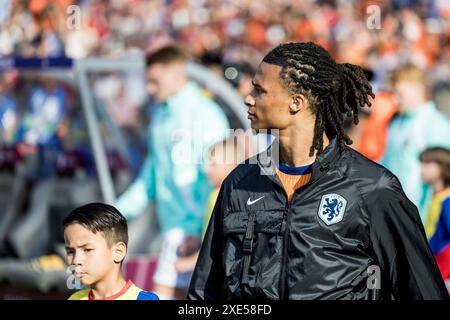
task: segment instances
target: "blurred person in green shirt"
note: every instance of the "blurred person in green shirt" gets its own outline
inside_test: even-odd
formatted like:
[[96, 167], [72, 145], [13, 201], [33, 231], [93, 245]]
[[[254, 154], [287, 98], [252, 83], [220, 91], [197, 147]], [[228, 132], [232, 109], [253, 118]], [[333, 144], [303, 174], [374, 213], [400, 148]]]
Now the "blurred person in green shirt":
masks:
[[139, 175], [129, 188], [118, 198], [115, 204], [128, 220], [139, 215], [150, 204], [154, 202], [162, 236], [162, 243], [156, 271], [153, 278], [154, 290], [162, 300], [183, 298], [191, 276], [191, 272], [177, 272], [174, 264], [177, 258], [178, 247], [187, 236], [201, 236], [207, 199], [212, 187], [208, 181], [202, 165], [206, 151], [210, 146], [226, 137], [229, 123], [222, 109], [195, 84], [188, 79], [185, 69], [187, 58], [182, 50], [175, 46], [167, 46], [160, 49], [147, 56], [146, 63], [147, 68], [148, 92], [160, 105], [154, 109], [151, 119], [148, 154]]

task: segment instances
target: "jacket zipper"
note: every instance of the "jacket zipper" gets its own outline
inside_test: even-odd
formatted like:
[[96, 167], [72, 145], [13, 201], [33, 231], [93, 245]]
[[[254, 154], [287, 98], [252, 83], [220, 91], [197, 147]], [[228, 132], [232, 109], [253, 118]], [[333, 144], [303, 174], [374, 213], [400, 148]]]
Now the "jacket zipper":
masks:
[[[283, 217], [281, 229], [283, 232], [283, 239], [282, 258], [280, 272], [281, 270], [279, 287], [280, 295], [280, 300], [284, 300], [286, 297], [286, 278], [287, 258], [288, 254], [287, 250], [288, 242], [288, 235], [289, 217], [288, 213], [291, 206], [291, 204], [294, 199], [295, 193], [313, 184], [317, 179], [313, 180], [311, 179], [307, 184], [302, 186], [295, 191], [290, 202], [287, 193], [282, 185], [280, 186], [284, 192], [287, 201], [287, 205], [285, 209], [285, 213]], [[323, 171], [322, 167], [326, 170], [329, 166], [329, 162], [322, 165], [320, 170]]]
[[280, 289], [280, 300], [284, 300], [286, 295], [286, 270], [288, 251], [287, 253], [288, 239], [288, 227], [289, 211], [291, 204], [287, 196], [287, 194], [285, 191], [287, 201], [287, 205], [283, 217], [281, 229], [283, 232], [283, 244], [281, 268], [280, 283], [279, 287]]
[[290, 215], [288, 214], [292, 203], [294, 199], [295, 193], [301, 190], [310, 185], [310, 183], [306, 183], [308, 184], [302, 186], [296, 190], [292, 196], [291, 201], [289, 201], [286, 191], [284, 190], [286, 197], [287, 201], [287, 205], [285, 209], [285, 213], [283, 217], [281, 230], [283, 231], [283, 246], [281, 272], [279, 289], [280, 287], [280, 300], [284, 300], [286, 296], [286, 272], [288, 252], [287, 253], [288, 247], [288, 231], [289, 221]]

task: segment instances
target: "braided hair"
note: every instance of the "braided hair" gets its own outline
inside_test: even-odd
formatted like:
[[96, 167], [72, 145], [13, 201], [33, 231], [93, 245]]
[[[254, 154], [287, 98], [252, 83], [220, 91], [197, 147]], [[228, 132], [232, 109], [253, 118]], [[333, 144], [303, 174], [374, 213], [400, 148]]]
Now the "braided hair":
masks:
[[353, 123], [358, 125], [358, 108], [371, 105], [369, 97], [375, 98], [370, 84], [366, 77], [362, 68], [349, 63], [337, 64], [327, 51], [321, 47], [311, 42], [303, 43], [295, 43], [291, 42], [280, 45], [273, 49], [263, 58], [263, 62], [280, 66], [282, 67], [279, 76], [283, 84], [290, 93], [304, 95], [308, 101], [311, 110], [316, 116], [313, 139], [309, 156], [313, 156], [315, 149], [319, 155], [323, 150], [323, 133], [325, 132], [329, 138], [336, 136], [342, 149], [353, 142], [344, 131], [344, 114], [353, 118]]

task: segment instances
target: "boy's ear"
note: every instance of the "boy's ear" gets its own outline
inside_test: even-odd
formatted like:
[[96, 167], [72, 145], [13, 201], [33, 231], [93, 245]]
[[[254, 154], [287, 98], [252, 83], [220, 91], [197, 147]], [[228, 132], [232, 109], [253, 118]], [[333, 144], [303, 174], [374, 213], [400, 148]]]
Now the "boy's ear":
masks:
[[289, 106], [289, 110], [291, 114], [295, 114], [301, 110], [305, 105], [306, 101], [304, 96], [300, 94], [294, 94], [291, 99], [290, 105]]
[[125, 243], [123, 242], [118, 242], [113, 246], [112, 250], [114, 262], [119, 263], [123, 261], [126, 255], [127, 247]]

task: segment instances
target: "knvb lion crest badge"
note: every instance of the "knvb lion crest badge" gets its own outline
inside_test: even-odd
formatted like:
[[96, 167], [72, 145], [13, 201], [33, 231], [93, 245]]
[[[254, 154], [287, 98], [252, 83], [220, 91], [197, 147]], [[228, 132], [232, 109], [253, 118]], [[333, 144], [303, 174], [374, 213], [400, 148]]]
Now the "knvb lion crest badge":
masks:
[[343, 218], [346, 208], [347, 200], [341, 196], [337, 194], [328, 194], [324, 196], [323, 194], [318, 212], [318, 217], [328, 225], [331, 225], [340, 222]]

